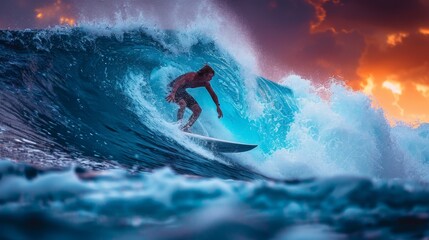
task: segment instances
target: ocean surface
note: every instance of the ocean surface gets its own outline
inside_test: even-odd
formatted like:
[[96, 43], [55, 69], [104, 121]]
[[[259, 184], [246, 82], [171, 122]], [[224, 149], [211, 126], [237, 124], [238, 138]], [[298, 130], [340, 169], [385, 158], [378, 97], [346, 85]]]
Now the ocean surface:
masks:
[[[243, 61], [246, 57], [237, 58], [233, 48], [213, 36], [198, 32], [138, 27], [124, 28], [82, 27], [54, 28], [38, 30], [0, 30], [0, 239], [411, 239], [429, 239], [429, 125], [425, 124], [413, 128], [402, 124], [391, 126], [380, 109], [374, 107], [370, 98], [333, 79], [329, 86], [317, 86], [297, 75], [289, 75], [277, 83], [254, 74]], [[217, 71], [211, 83], [220, 100], [224, 118], [217, 119], [216, 107], [205, 89], [189, 89], [204, 111], [191, 131], [199, 134], [232, 141], [258, 144], [257, 149], [244, 153], [220, 154], [204, 148], [182, 135], [175, 121], [177, 106], [166, 102], [167, 84], [182, 73], [199, 70], [207, 62]]]

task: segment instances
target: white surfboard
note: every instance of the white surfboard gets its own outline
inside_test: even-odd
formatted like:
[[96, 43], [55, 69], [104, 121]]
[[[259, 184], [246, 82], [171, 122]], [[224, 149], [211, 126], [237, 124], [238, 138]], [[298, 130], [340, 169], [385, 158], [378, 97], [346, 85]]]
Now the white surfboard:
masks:
[[258, 146], [259, 145], [252, 144], [248, 144], [235, 142], [227, 141], [210, 137], [184, 132], [184, 134], [201, 145], [212, 150], [212, 151], [229, 153], [234, 152], [243, 152], [248, 151]]

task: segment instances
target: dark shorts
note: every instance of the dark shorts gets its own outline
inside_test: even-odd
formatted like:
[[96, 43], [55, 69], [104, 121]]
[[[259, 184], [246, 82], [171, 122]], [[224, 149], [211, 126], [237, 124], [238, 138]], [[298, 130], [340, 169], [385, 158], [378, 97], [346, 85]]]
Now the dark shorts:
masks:
[[188, 108], [191, 108], [193, 105], [198, 104], [196, 100], [188, 93], [187, 93], [185, 89], [181, 88], [182, 89], [178, 89], [175, 95], [175, 102], [177, 103], [181, 100], [183, 99], [185, 101]]

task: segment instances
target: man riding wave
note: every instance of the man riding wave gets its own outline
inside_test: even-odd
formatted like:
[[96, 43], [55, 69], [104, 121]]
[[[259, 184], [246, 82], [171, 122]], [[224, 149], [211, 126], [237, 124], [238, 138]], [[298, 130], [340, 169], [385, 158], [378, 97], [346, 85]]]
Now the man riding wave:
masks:
[[201, 114], [202, 110], [197, 101], [185, 90], [188, 88], [192, 88], [205, 87], [208, 92], [216, 105], [217, 108], [218, 118], [224, 117], [216, 94], [210, 84], [210, 81], [213, 77], [215, 73], [213, 69], [208, 65], [206, 65], [199, 70], [200, 71], [186, 73], [178, 77], [167, 85], [171, 88], [171, 91], [165, 99], [169, 102], [173, 102], [173, 101], [179, 105], [179, 109], [177, 115], [177, 120], [179, 121], [183, 118], [184, 112], [187, 107], [193, 112], [188, 121], [182, 128], [182, 130], [188, 132], [189, 130]]

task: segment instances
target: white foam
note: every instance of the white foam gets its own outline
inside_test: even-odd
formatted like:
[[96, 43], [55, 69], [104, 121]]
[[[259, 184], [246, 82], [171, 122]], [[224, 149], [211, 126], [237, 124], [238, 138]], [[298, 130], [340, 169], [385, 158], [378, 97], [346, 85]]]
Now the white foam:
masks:
[[[177, 50], [186, 51], [200, 40], [202, 36], [206, 36], [224, 48], [241, 63], [245, 67], [247, 72], [259, 72], [258, 68], [255, 48], [246, 31], [232, 15], [218, 7], [215, 1], [209, 0], [185, 0], [181, 1], [168, 1], [155, 4], [151, 2], [129, 1], [125, 4], [119, 5], [114, 1], [107, 1], [101, 6], [97, 3], [97, 11], [87, 5], [94, 5], [94, 3], [86, 2], [81, 5], [80, 16], [78, 20], [78, 26], [102, 35], [115, 35], [119, 38], [125, 32], [132, 30], [144, 28], [147, 33], [166, 46]], [[179, 44], [170, 45], [164, 41], [165, 31], [173, 29], [180, 30], [181, 34], [178, 35]], [[91, 8], [91, 12], [86, 10]]]
[[[254, 164], [262, 173], [277, 177], [302, 177], [325, 176], [343, 174], [360, 175], [383, 178], [421, 178], [429, 169], [426, 163], [429, 158], [429, 138], [418, 135], [420, 131], [404, 126], [393, 128], [389, 125], [382, 110], [371, 107], [371, 100], [362, 93], [353, 91], [342, 83], [334, 80], [328, 87], [315, 86], [308, 80], [303, 79], [296, 75], [284, 77], [282, 83], [292, 89], [297, 100], [299, 110], [295, 115], [289, 131], [284, 139], [290, 145], [266, 156], [267, 160], [262, 163]], [[321, 97], [320, 92], [329, 93], [328, 97]]]

